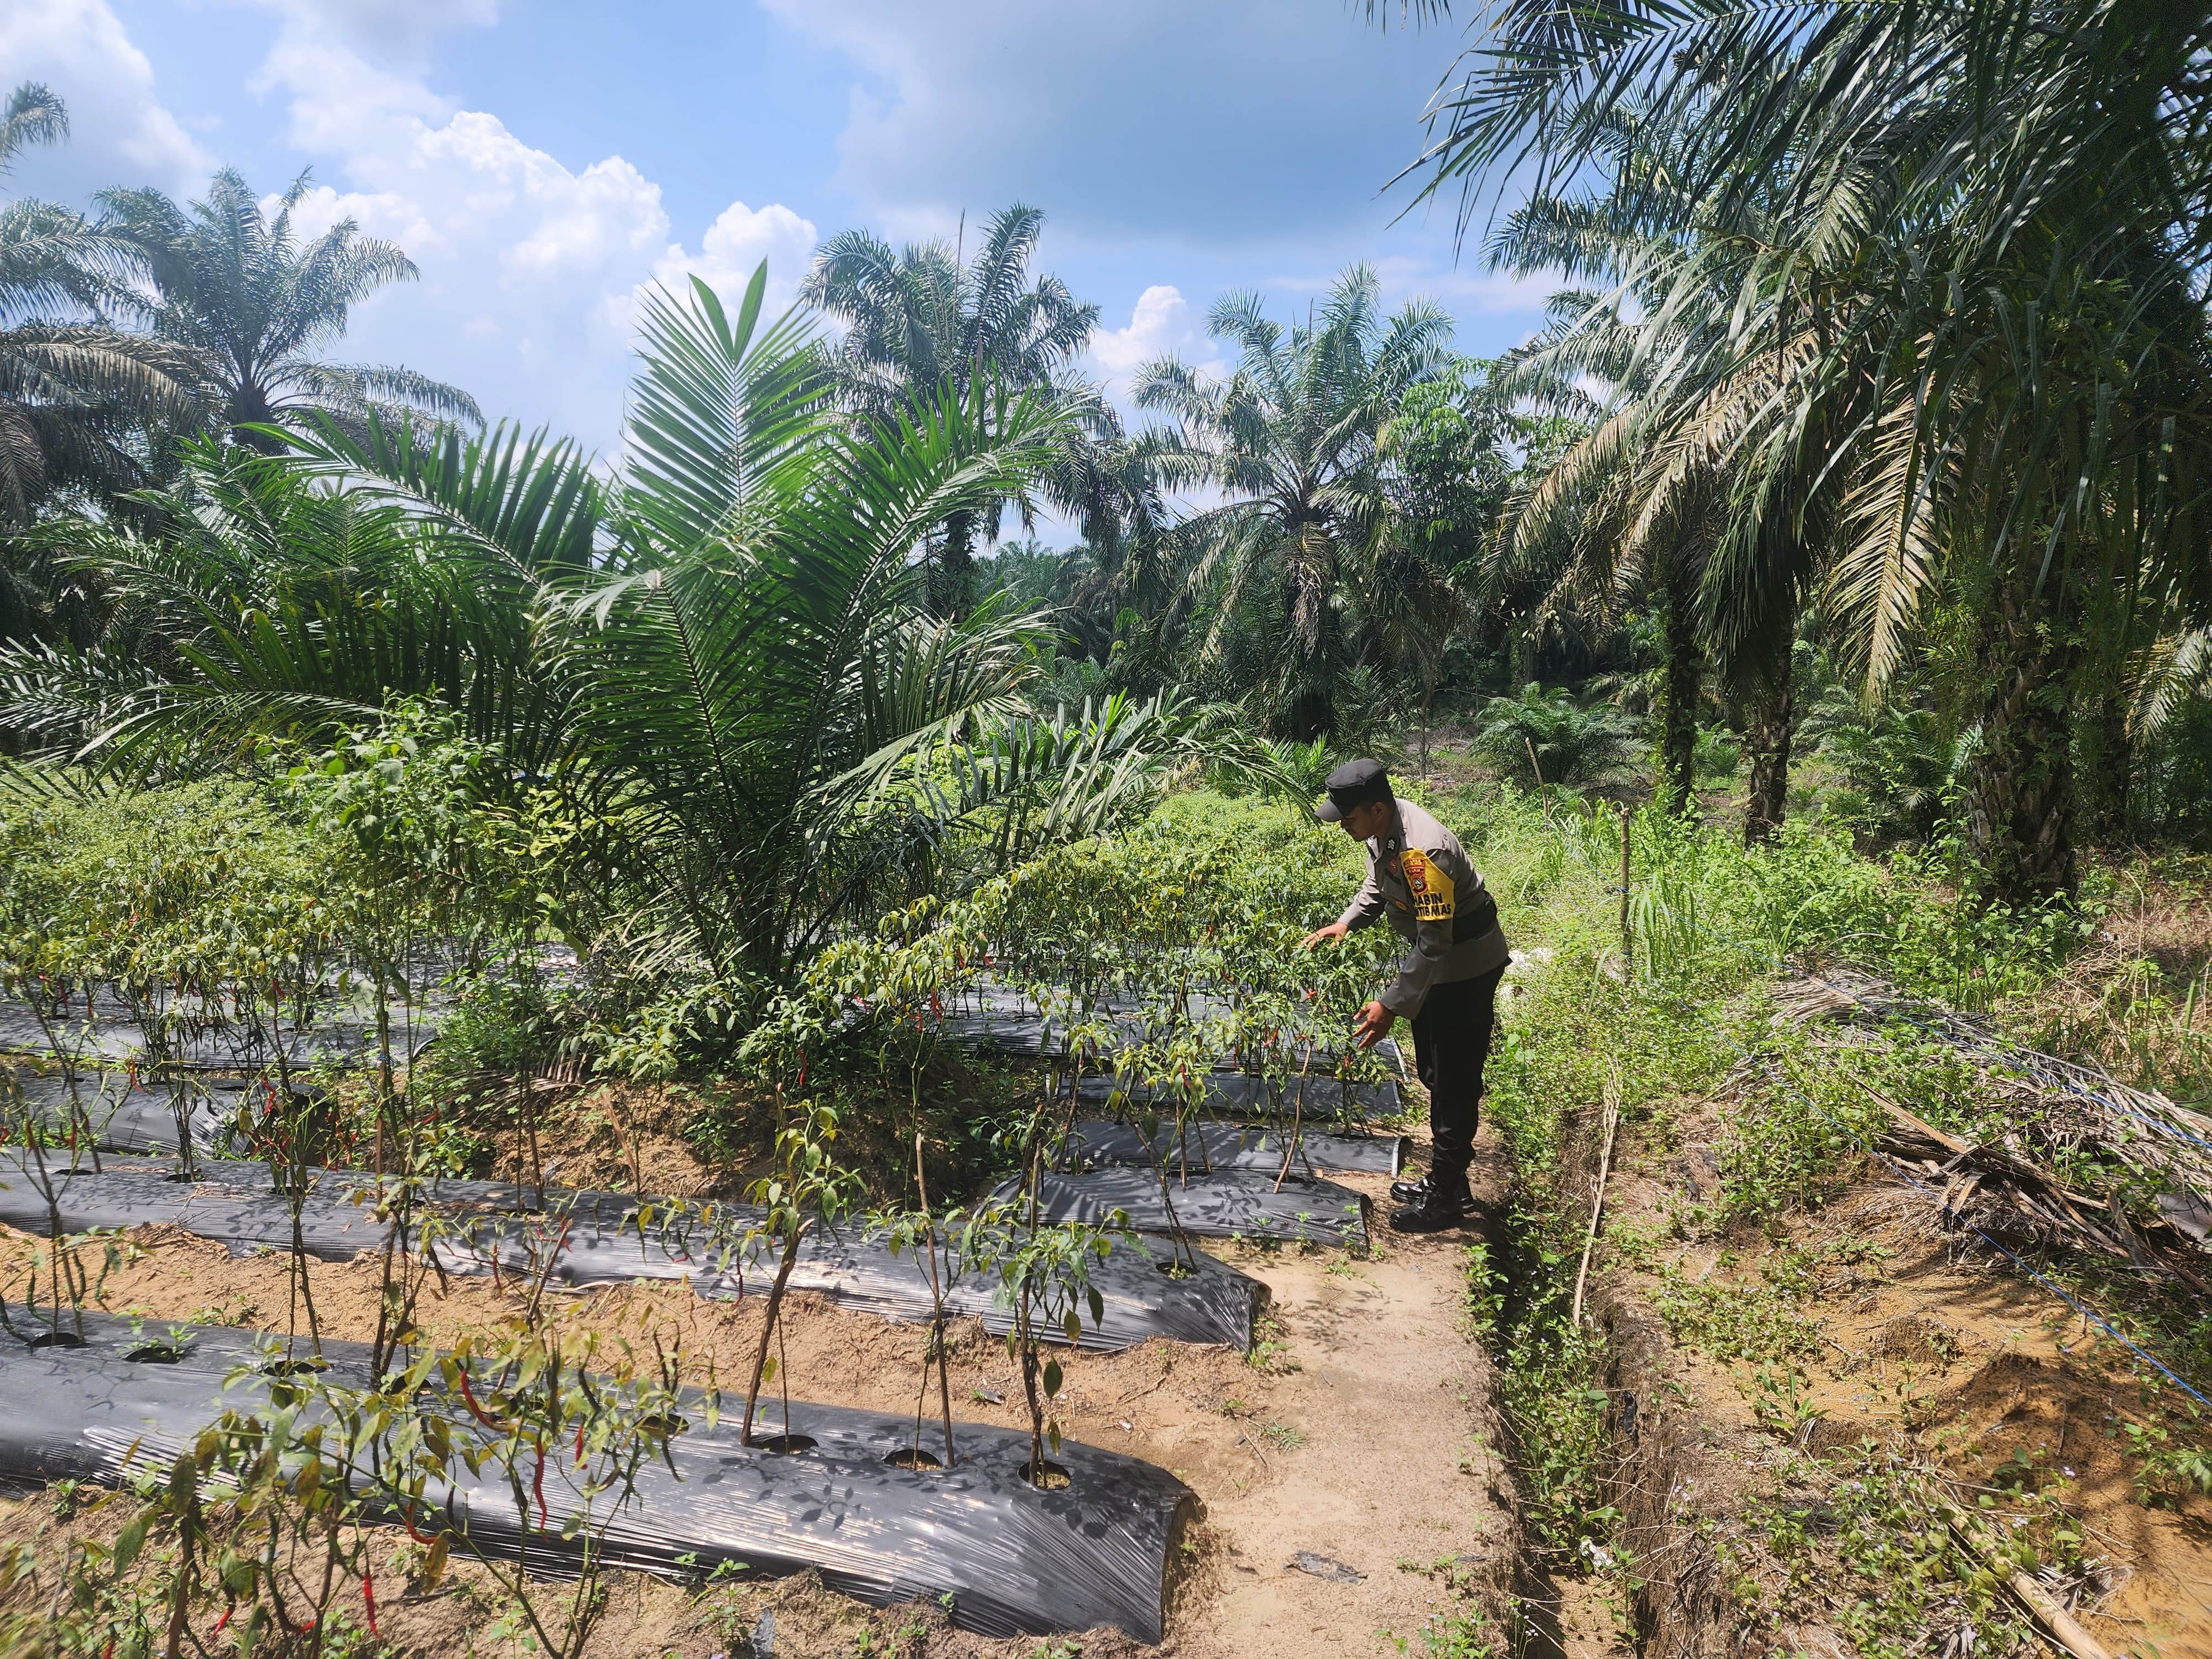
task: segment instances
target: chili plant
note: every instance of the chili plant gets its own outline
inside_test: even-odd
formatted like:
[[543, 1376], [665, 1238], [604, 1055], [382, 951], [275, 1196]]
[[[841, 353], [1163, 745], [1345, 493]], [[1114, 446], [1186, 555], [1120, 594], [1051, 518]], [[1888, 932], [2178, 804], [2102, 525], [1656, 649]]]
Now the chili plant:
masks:
[[833, 1225], [859, 1194], [860, 1176], [836, 1164], [830, 1152], [837, 1134], [837, 1114], [827, 1107], [802, 1108], [797, 1119], [778, 1133], [775, 1170], [752, 1185], [748, 1196], [765, 1211], [757, 1230], [761, 1238], [780, 1243], [780, 1262], [768, 1293], [764, 1322], [749, 1385], [741, 1431], [742, 1441], [750, 1446], [759, 1394], [765, 1382], [783, 1378], [784, 1433], [767, 1443], [776, 1449], [795, 1449], [790, 1429], [788, 1379], [781, 1363], [782, 1348], [771, 1357], [770, 1346], [779, 1335], [782, 1302], [805, 1237], [816, 1225]]
[[1056, 1453], [1061, 1442], [1058, 1420], [1048, 1414], [1065, 1381], [1060, 1358], [1045, 1352], [1043, 1332], [1060, 1334], [1072, 1346], [1079, 1341], [1083, 1313], [1088, 1310], [1094, 1329], [1103, 1321], [1103, 1295], [1091, 1281], [1092, 1269], [1110, 1253], [1115, 1237], [1128, 1237], [1127, 1216], [1118, 1210], [1101, 1225], [1077, 1223], [1037, 1225], [1033, 1197], [1025, 1223], [1006, 1206], [990, 1206], [975, 1212], [963, 1229], [963, 1250], [1000, 1279], [1001, 1297], [1014, 1315], [1006, 1339], [1008, 1352], [1020, 1368], [1030, 1423], [1030, 1459], [1022, 1473], [1034, 1485], [1047, 1490], [1067, 1485], [1067, 1472], [1046, 1460], [1047, 1445]]

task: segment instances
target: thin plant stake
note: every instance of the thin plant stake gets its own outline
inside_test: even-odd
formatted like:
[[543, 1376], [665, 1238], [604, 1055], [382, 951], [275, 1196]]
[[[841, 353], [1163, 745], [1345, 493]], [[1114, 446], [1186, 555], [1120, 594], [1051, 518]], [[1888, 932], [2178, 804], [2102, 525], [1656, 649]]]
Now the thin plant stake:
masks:
[[[925, 1247], [928, 1253], [933, 1310], [930, 1342], [938, 1370], [946, 1451], [945, 1467], [950, 1470], [957, 1462], [950, 1401], [943, 1292], [939, 1278], [935, 1222], [927, 1194], [922, 1131], [918, 1126], [914, 1138], [918, 1193], [927, 1220]], [[921, 1415], [929, 1376], [929, 1353], [926, 1352], [921, 1380], [921, 1397], [917, 1406], [915, 1450], [919, 1466]]]
[[1620, 872], [1619, 915], [1624, 973], [1629, 969], [1632, 961], [1630, 902], [1631, 857], [1630, 815], [1628, 806], [1624, 802], [1620, 808]]
[[1972, 1555], [2002, 1580], [2041, 1625], [2049, 1639], [2076, 1659], [2112, 1659], [2111, 1655], [2039, 1582], [2002, 1556], [2001, 1547], [1995, 1546], [1988, 1535], [1956, 1507], [1939, 1498], [1936, 1507], [1950, 1530]]
[[1619, 1079], [1617, 1071], [1608, 1079], [1604, 1096], [1604, 1124], [1605, 1136], [1588, 1231], [1577, 1273], [1570, 1325], [1580, 1325], [1589, 1265], [1601, 1224], [1607, 1182], [1620, 1119]]

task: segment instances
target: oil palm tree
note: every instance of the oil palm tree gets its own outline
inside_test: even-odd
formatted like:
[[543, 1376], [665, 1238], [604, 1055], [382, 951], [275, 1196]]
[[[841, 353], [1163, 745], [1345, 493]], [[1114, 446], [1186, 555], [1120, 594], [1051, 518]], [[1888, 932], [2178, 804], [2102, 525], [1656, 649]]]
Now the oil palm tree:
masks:
[[351, 307], [392, 283], [416, 279], [417, 269], [398, 246], [362, 235], [355, 220], [343, 220], [316, 238], [301, 240], [292, 220], [310, 182], [305, 172], [287, 189], [271, 218], [240, 174], [226, 168], [213, 179], [207, 198], [185, 208], [150, 187], [101, 192], [104, 232], [134, 252], [152, 286], [148, 308], [154, 336], [192, 353], [220, 393], [222, 421], [237, 441], [266, 450], [282, 447], [263, 427], [296, 422], [316, 412], [360, 434], [373, 414], [390, 422], [410, 412], [483, 424], [475, 400], [456, 387], [404, 367], [334, 363], [320, 357], [318, 349], [344, 333]]
[[801, 289], [801, 297], [846, 325], [830, 356], [847, 407], [863, 422], [894, 427], [917, 402], [974, 401], [980, 387], [992, 387], [994, 397], [1046, 398], [1074, 411], [1054, 460], [1018, 495], [955, 505], [934, 538], [935, 602], [943, 615], [963, 615], [973, 600], [973, 558], [977, 532], [995, 539], [1001, 514], [1011, 501], [1030, 529], [1037, 497], [1080, 518], [1093, 546], [1114, 549], [1126, 510], [1146, 511], [1143, 486], [1132, 482], [1117, 421], [1097, 389], [1072, 372], [1099, 318], [1097, 307], [1078, 300], [1058, 277], [1029, 271], [1045, 221], [1042, 210], [1015, 204], [985, 224], [974, 257], [941, 240], [893, 247], [866, 229], [844, 231], [823, 246]]
[[1208, 330], [1238, 348], [1239, 365], [1225, 381], [1210, 381], [1173, 356], [1145, 366], [1137, 380], [1135, 403], [1175, 421], [1146, 438], [1143, 448], [1165, 486], [1218, 489], [1225, 500], [1190, 517], [1176, 532], [1190, 553], [1186, 595], [1206, 595], [1213, 617], [1196, 645], [1199, 663], [1219, 670], [1232, 662], [1238, 691], [1265, 702], [1267, 725], [1301, 742], [1336, 731], [1353, 673], [1395, 641], [1387, 666], [1404, 666], [1438, 644], [1461, 616], [1457, 594], [1432, 567], [1393, 533], [1391, 501], [1379, 438], [1406, 392], [1448, 365], [1451, 322], [1440, 308], [1416, 301], [1385, 318], [1374, 272], [1357, 265], [1340, 276], [1307, 321], [1285, 327], [1267, 317], [1257, 295], [1228, 295], [1211, 309]]
[[775, 975], [915, 869], [912, 855], [1036, 780], [1018, 767], [990, 788], [963, 790], [933, 826], [911, 763], [1023, 716], [1042, 638], [1037, 620], [985, 611], [959, 622], [932, 616], [913, 551], [956, 503], [1018, 491], [1052, 459], [1067, 413], [1047, 400], [911, 407], [887, 424], [855, 425], [823, 408], [816, 344], [799, 319], [763, 325], [763, 265], [734, 314], [704, 285], [650, 298], [624, 465], [605, 486], [575, 447], [499, 432], [486, 439], [321, 422], [280, 456], [208, 444], [152, 532], [82, 526], [80, 556], [120, 589], [117, 650], [17, 649], [0, 656], [8, 726], [96, 765], [157, 775], [196, 769], [266, 736], [329, 738], [403, 693], [453, 708], [474, 736], [500, 743], [519, 781], [552, 789], [602, 847], [623, 909], [674, 950], [725, 974]]
[[1762, 199], [1788, 220], [1831, 228], [1831, 256], [1808, 260], [1796, 313], [1778, 312], [1777, 350], [1811, 344], [1799, 382], [1824, 389], [1838, 419], [1799, 425], [1796, 475], [1838, 485], [1834, 556], [1821, 585], [1826, 624], [1875, 697], [1905, 660], [1931, 594], [1956, 593], [1968, 610], [1982, 665], [1977, 747], [1966, 791], [1966, 837], [1990, 894], [2008, 900], [2070, 890], [2078, 708], [2125, 709], [2124, 678], [2104, 657], [2103, 589], [2121, 580], [2153, 607], [2152, 635], [2201, 620], [2212, 597], [2201, 514], [2212, 451], [2204, 337], [2193, 274], [2212, 235], [2212, 87], [2201, 74], [2212, 10], [2138, 0], [1984, 0], [1933, 9], [1904, 1], [1686, 9], [1627, 0], [1510, 0], [1485, 13], [1486, 37], [1462, 59], [1439, 109], [1423, 187], [1464, 186], [1464, 212], [1525, 161], [1539, 189], [1607, 161], [1619, 109], [1632, 104], [1684, 134], [1677, 173], [1618, 181], [1638, 207], [1669, 191], [1717, 206]]
[[1717, 191], [1698, 198], [1664, 184], [1684, 177], [1685, 129], [1656, 127], [1632, 108], [1613, 112], [1613, 188], [1565, 197], [1537, 195], [1513, 213], [1491, 246], [1493, 261], [1521, 274], [1557, 269], [1597, 289], [1559, 296], [1553, 334], [1518, 355], [1504, 383], [1510, 392], [1579, 398], [1584, 382], [1607, 387], [1604, 416], [1558, 459], [1520, 506], [1495, 552], [1494, 586], [1504, 590], [1552, 558], [1552, 579], [1599, 601], [1644, 593], [1662, 622], [1662, 791], [1690, 805], [1701, 684], [1709, 662], [1747, 707], [1751, 779], [1743, 822], [1747, 842], [1764, 840], [1778, 827], [1786, 792], [1795, 713], [1791, 656], [1801, 612], [1830, 556], [1842, 480], [1820, 470], [1824, 435], [1838, 422], [1838, 391], [1856, 382], [1820, 362], [1817, 337], [1833, 301], [1820, 275], [1849, 249], [1832, 221], [1806, 222], [1777, 209], [1786, 191]]
[[[58, 632], [82, 636], [97, 621], [97, 594], [58, 577], [51, 548], [25, 533], [50, 503], [78, 495], [105, 501], [149, 482], [149, 430], [188, 427], [201, 410], [196, 362], [173, 345], [120, 331], [104, 320], [101, 306], [116, 294], [125, 252], [69, 208], [21, 198], [0, 209], [0, 641]], [[62, 101], [41, 84], [27, 82], [15, 88], [0, 114], [0, 173], [26, 144], [58, 143], [68, 131]]]

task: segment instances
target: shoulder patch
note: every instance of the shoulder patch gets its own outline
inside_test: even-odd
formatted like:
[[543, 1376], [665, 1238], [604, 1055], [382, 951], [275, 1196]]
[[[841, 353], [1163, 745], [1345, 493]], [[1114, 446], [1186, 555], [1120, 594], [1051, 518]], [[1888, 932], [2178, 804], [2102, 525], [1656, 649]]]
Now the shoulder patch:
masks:
[[1418, 848], [1407, 848], [1401, 855], [1401, 868], [1413, 898], [1416, 918], [1425, 921], [1450, 921], [1455, 914], [1455, 888], [1452, 880], [1435, 861]]

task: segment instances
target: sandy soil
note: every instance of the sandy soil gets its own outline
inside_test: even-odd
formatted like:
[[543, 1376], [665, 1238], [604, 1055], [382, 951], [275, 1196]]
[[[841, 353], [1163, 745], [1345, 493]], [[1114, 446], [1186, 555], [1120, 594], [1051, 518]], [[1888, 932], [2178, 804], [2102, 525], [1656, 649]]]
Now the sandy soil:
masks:
[[[1389, 1650], [1387, 1637], [1411, 1637], [1453, 1600], [1443, 1589], [1454, 1574], [1498, 1565], [1510, 1544], [1490, 1484], [1499, 1474], [1486, 1419], [1486, 1360], [1458, 1328], [1463, 1282], [1454, 1241], [1393, 1242], [1383, 1259], [1362, 1262], [1294, 1257], [1265, 1267], [1295, 1370], [1272, 1379], [1264, 1406], [1251, 1401], [1239, 1409], [1250, 1467], [1207, 1493], [1209, 1524], [1218, 1540], [1211, 1592], [1188, 1609], [1176, 1650], [1196, 1656], [1315, 1656]], [[1355, 1583], [1316, 1576], [1291, 1565], [1302, 1554], [1323, 1556], [1362, 1576]], [[1292, 1428], [1304, 1442], [1287, 1449], [1268, 1439], [1273, 1425]]]
[[[1978, 1491], [1996, 1492], [2000, 1468], [2030, 1464], [2082, 1524], [2087, 1549], [2112, 1564], [2110, 1593], [2091, 1595], [2074, 1611], [2112, 1651], [2160, 1659], [2212, 1652], [2212, 1500], [2191, 1498], [2174, 1510], [2140, 1503], [2120, 1425], [2159, 1421], [2172, 1410], [2176, 1396], [2141, 1384], [2122, 1346], [2075, 1316], [2046, 1290], [1962, 1251], [1959, 1237], [1939, 1230], [1929, 1202], [1908, 1187], [1870, 1177], [1823, 1210], [1786, 1218], [1786, 1237], [1663, 1243], [1651, 1265], [1674, 1267], [1687, 1280], [1758, 1285], [1776, 1247], [1804, 1250], [1830, 1261], [1799, 1310], [1820, 1328], [1821, 1354], [1805, 1363], [1809, 1407], [1818, 1414], [1805, 1439], [1815, 1456], [1871, 1438]], [[1687, 1345], [1668, 1352], [1668, 1379], [1707, 1445], [1696, 1480], [1700, 1510], [1721, 1515], [1772, 1490], [1790, 1461], [1773, 1434], [1758, 1425], [1745, 1386], [1751, 1365], [1718, 1364]], [[1609, 1231], [1664, 1236], [1672, 1211], [1711, 1187], [1717, 1121], [1690, 1121], [1674, 1148], [1631, 1147], [1608, 1195]], [[1611, 1279], [1649, 1304], [1662, 1285], [1658, 1274], [1615, 1266]]]

